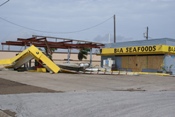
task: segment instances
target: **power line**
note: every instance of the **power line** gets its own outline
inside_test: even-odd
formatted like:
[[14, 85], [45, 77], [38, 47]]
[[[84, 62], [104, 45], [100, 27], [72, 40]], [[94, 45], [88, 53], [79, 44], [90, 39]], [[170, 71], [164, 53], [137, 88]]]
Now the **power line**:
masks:
[[30, 30], [36, 31], [39, 32], [47, 33], [51, 33], [55, 34], [53, 33], [57, 34], [55, 33], [59, 34], [57, 33], [62, 34], [75, 33], [84, 31], [89, 30], [98, 26], [104, 23], [112, 18], [113, 16], [109, 18], [100, 23], [90, 27], [75, 31], [65, 32], [52, 32], [39, 30], [27, 27], [20, 25], [5, 19], [1, 17], [0, 18], [2, 20], [14, 25], [20, 27]]
[[8, 0], [4, 2], [5, 3], [0, 4], [0, 7], [4, 5], [5, 4], [11, 0]]

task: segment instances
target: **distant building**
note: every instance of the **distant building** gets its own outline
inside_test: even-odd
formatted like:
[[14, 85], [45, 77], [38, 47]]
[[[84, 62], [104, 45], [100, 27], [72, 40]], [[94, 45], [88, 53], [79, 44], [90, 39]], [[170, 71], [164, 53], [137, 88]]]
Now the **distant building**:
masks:
[[113, 43], [105, 44], [105, 47], [101, 49], [100, 53], [101, 57], [101, 66], [106, 67], [106, 66], [115, 68], [117, 70], [123, 70], [137, 72], [166, 72], [175, 74], [175, 39], [166, 38], [163, 38], [159, 39], [141, 40], [135, 41], [121, 42], [117, 43]]

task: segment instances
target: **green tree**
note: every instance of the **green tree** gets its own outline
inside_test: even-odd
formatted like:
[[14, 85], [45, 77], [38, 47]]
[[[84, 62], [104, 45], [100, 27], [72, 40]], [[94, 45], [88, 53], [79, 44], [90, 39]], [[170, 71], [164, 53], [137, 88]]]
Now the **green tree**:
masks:
[[78, 54], [78, 58], [81, 62], [83, 59], [87, 59], [88, 52], [90, 52], [90, 49], [88, 48], [81, 48]]

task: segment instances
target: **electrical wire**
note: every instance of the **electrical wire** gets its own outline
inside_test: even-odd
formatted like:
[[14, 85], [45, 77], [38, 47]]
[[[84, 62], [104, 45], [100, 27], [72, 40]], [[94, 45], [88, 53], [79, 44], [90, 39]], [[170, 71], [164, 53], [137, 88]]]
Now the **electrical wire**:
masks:
[[4, 5], [5, 4], [11, 0], [8, 0], [4, 2], [5, 3], [0, 4], [0, 7]]
[[72, 33], [76, 33], [84, 31], [89, 30], [98, 26], [106, 22], [112, 18], [113, 16], [109, 18], [100, 23], [90, 27], [75, 31], [65, 32], [52, 32], [39, 30], [27, 27], [20, 25], [5, 19], [1, 17], [0, 18], [0, 19], [4, 21], [14, 25], [20, 27], [30, 30], [36, 31], [39, 32], [47, 33], [60, 34], [65, 34]]

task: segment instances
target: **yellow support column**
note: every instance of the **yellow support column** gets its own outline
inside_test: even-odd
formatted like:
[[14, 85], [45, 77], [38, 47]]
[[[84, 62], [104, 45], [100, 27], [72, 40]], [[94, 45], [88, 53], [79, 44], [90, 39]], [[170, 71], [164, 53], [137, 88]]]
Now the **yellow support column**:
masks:
[[45, 69], [48, 69], [54, 72], [54, 73], [58, 73], [60, 70], [60, 68], [52, 61], [44, 54], [37, 48], [36, 47], [32, 45], [29, 49], [30, 52], [39, 63], [39, 59], [40, 60], [47, 66], [43, 66], [47, 68]]

